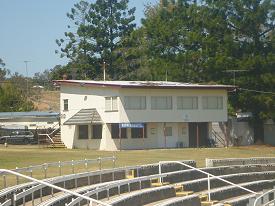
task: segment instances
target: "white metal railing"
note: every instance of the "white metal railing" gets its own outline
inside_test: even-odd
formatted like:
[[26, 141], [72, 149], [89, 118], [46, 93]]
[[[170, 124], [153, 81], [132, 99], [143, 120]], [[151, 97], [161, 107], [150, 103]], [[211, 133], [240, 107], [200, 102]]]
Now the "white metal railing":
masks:
[[[116, 162], [116, 158], [117, 157], [114, 156], [110, 157], [100, 157], [96, 159], [95, 159], [75, 160], [59, 162], [44, 163], [39, 165], [37, 165], [21, 168], [12, 169], [11, 171], [17, 172], [20, 173], [29, 173], [32, 178], [34, 170], [39, 170], [43, 172], [45, 180], [48, 176], [48, 168], [51, 167], [57, 167], [58, 169], [58, 175], [61, 176], [62, 174], [62, 167], [67, 166], [71, 166], [71, 171], [74, 175], [75, 173], [75, 166], [83, 164], [85, 167], [87, 171], [88, 169], [89, 164], [94, 164], [94, 163], [98, 164], [98, 167], [100, 171], [102, 168], [102, 163], [106, 161], [112, 161], [112, 167], [115, 168]], [[0, 177], [2, 174], [3, 178], [3, 187], [6, 188], [7, 186], [7, 180], [5, 172], [0, 172]], [[19, 179], [17, 176], [16, 181], [17, 186], [19, 183]]]
[[[274, 205], [275, 201], [275, 189], [272, 189], [270, 190], [266, 192], [265, 192], [259, 196], [257, 197], [256, 198], [253, 204], [253, 206], [263, 206], [261, 205], [265, 206]], [[273, 193], [273, 200], [269, 200], [269, 194], [270, 194]]]
[[[191, 169], [193, 169], [197, 171], [207, 175], [208, 181], [208, 198], [210, 202], [211, 200], [211, 191], [210, 193], [211, 188], [210, 181], [210, 177], [217, 179], [234, 186], [244, 190], [248, 192], [257, 195], [255, 194], [260, 194], [256, 192], [241, 186], [224, 179], [220, 177], [213, 175], [210, 173], [206, 172], [202, 170], [189, 165], [179, 161], [160, 161], [159, 164], [159, 174], [161, 174], [161, 165], [165, 163], [176, 163], [187, 167]], [[160, 178], [160, 182], [162, 182], [162, 178]]]
[[[54, 144], [54, 142], [52, 138], [51, 139], [51, 135], [55, 133], [56, 131], [60, 129], [59, 122], [57, 123], [51, 128], [55, 129], [48, 134], [48, 133], [43, 134], [45, 133], [39, 134], [37, 135], [39, 136], [45, 136], [49, 139], [52, 144]], [[58, 125], [58, 126], [56, 129], [55, 127]]]
[[[112, 206], [103, 202], [86, 196], [66, 189], [49, 183], [44, 181], [40, 180], [24, 175], [20, 173], [5, 169], [0, 169], [0, 172], [15, 175], [28, 180], [44, 185], [57, 190], [73, 195], [77, 197], [79, 197], [83, 199], [87, 200], [87, 205], [92, 206], [93, 206], [95, 202], [96, 205], [108, 206]], [[12, 204], [15, 205], [15, 203], [16, 199], [12, 199]]]

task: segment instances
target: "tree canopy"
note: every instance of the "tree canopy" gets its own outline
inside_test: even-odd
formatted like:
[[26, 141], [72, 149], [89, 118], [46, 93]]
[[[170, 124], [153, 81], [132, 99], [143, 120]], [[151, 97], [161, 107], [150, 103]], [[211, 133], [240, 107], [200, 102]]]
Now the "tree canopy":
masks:
[[75, 68], [79, 74], [84, 71], [85, 75], [78, 75], [78, 78], [102, 79], [101, 64], [106, 61], [109, 79], [114, 80], [120, 79], [129, 80], [163, 80], [167, 79], [173, 81], [204, 83], [219, 83], [236, 85], [239, 89], [229, 95], [230, 107], [236, 112], [252, 112], [254, 116], [254, 121], [260, 125], [255, 135], [261, 138], [263, 121], [270, 119], [275, 120], [275, 99], [274, 94], [275, 88], [275, 39], [274, 35], [275, 21], [275, 2], [270, 0], [203, 0], [199, 1], [189, 0], [163, 0], [155, 5], [147, 6], [144, 18], [140, 27], [136, 28], [133, 22], [135, 9], [128, 9], [128, 0], [98, 0], [93, 3], [81, 1], [72, 9], [68, 16], [75, 24], [74, 32], [66, 32], [65, 36], [70, 40], [67, 42], [61, 39], [56, 42], [61, 46], [61, 53], [71, 59], [68, 65], [57, 70], [69, 72]]

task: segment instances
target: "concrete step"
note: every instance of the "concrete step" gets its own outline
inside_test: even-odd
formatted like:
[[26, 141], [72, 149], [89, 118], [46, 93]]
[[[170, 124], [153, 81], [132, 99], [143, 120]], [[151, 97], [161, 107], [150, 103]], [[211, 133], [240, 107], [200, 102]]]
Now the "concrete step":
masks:
[[176, 196], [179, 197], [186, 196], [190, 195], [194, 193], [193, 191], [182, 191], [180, 192], [176, 192]]

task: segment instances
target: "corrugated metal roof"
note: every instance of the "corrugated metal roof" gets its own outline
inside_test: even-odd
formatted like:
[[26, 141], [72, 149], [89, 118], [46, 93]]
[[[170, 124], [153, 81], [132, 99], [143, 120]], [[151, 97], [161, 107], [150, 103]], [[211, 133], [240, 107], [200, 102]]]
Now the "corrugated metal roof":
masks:
[[0, 119], [12, 119], [16, 118], [33, 117], [59, 117], [60, 113], [56, 112], [45, 112], [35, 111], [31, 111], [29, 112], [0, 112]]
[[237, 87], [232, 85], [209, 84], [199, 84], [189, 83], [158, 81], [103, 81], [81, 80], [56, 80], [53, 82], [60, 84], [75, 84], [81, 86], [90, 86], [105, 87], [109, 87], [130, 88], [154, 88], [159, 89], [163, 88], [170, 89], [224, 89], [229, 90], [234, 89]]
[[95, 108], [90, 108], [92, 109], [82, 109], [79, 111], [64, 123], [64, 125], [78, 125], [85, 124], [98, 123], [102, 123], [102, 122], [101, 118], [99, 114]]

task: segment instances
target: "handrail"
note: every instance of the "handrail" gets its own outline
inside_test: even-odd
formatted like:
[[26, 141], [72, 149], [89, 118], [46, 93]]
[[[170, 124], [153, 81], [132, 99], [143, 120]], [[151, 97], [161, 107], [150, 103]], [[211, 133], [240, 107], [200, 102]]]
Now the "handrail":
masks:
[[[159, 164], [159, 174], [161, 174], [161, 164], [166, 163], [177, 163], [181, 165], [185, 166], [191, 169], [193, 169], [197, 171], [207, 175], [208, 181], [208, 195], [209, 201], [211, 201], [210, 188], [210, 176], [214, 178], [218, 179], [224, 182], [244, 190], [250, 193], [256, 194], [260, 194], [256, 192], [241, 186], [224, 179], [217, 176], [213, 175], [210, 173], [206, 172], [202, 170], [189, 165], [181, 162], [179, 161], [160, 161]], [[160, 179], [160, 183], [162, 181], [161, 177]]]
[[[272, 189], [262, 194], [256, 198], [254, 202], [254, 206], [258, 206], [259, 205], [258, 202], [261, 201], [264, 196], [272, 192], [275, 192], [275, 189]], [[269, 202], [269, 203], [273, 203], [274, 200], [275, 202], [275, 196], [274, 199]], [[265, 205], [267, 205], [266, 203]]]
[[54, 142], [52, 138], [51, 138], [49, 134], [37, 134], [40, 136], [47, 136], [47, 138], [51, 141], [52, 145]]
[[[62, 161], [57, 162], [53, 162], [45, 163], [38, 165], [34, 165], [27, 167], [13, 169], [10, 171], [19, 172], [26, 172], [33, 171], [33, 169], [44, 169], [45, 167], [54, 166], [61, 167], [59, 166], [73, 165], [71, 164], [75, 165], [84, 163], [85, 165], [89, 163], [97, 163], [100, 161], [106, 161], [111, 160], [114, 162], [116, 159], [115, 155], [110, 157], [101, 157], [94, 159], [76, 160], [66, 161], [60, 162]], [[3, 172], [0, 171], [0, 175], [2, 175]]]
[[[43, 173], [44, 171], [44, 178], [47, 178], [47, 173], [48, 167], [58, 167], [59, 169], [58, 175], [61, 176], [62, 170], [62, 166], [66, 166], [70, 165], [73, 173], [75, 172], [75, 166], [77, 165], [84, 164], [86, 169], [88, 168], [88, 164], [91, 163], [97, 163], [100, 171], [102, 168], [102, 162], [105, 161], [112, 161], [112, 165], [114, 169], [115, 168], [116, 162], [116, 157], [114, 156], [110, 156], [112, 157], [101, 157], [94, 159], [76, 160], [66, 161], [60, 162], [62, 161], [57, 162], [43, 163], [43, 164], [26, 167], [13, 169], [11, 171], [24, 173], [25, 172], [29, 172], [31, 177], [32, 175], [34, 170], [42, 170]], [[3, 178], [4, 188], [6, 188], [7, 182], [6, 184], [7, 178], [5, 177], [5, 173], [4, 173], [0, 171], [0, 177], [2, 174]], [[19, 180], [17, 177], [16, 184], [19, 184]]]
[[[107, 206], [112, 206], [108, 204], [98, 200], [91, 198], [75, 192], [65, 189], [55, 185], [49, 183], [41, 180], [38, 180], [34, 178], [24, 175], [20, 173], [5, 169], [0, 169], [0, 172], [5, 173], [7, 173], [15, 175], [26, 179], [49, 187], [63, 192], [68, 193], [75, 196], [79, 197], [88, 201], [88, 205], [92, 206], [94, 202], [100, 205]], [[16, 199], [15, 200], [16, 202]]]
[[217, 139], [218, 141], [219, 142], [224, 146], [226, 146], [226, 142], [225, 141], [216, 131], [212, 130], [212, 134], [214, 135], [216, 141]]

